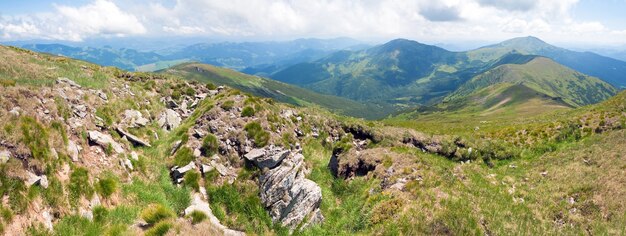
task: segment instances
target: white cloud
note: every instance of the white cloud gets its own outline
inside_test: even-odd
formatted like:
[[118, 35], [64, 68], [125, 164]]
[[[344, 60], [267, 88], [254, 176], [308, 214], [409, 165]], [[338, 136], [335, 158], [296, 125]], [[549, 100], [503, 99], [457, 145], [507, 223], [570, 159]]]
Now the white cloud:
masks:
[[80, 41], [88, 37], [115, 36], [121, 36], [141, 34], [146, 33], [146, 29], [143, 25], [134, 15], [124, 12], [113, 2], [106, 0], [96, 0], [90, 4], [78, 7], [74, 7], [59, 5], [55, 5], [53, 12], [37, 14], [30, 16], [0, 17], [0, 32], [3, 38], [10, 39], [24, 39], [35, 38], [54, 39], [74, 41]]
[[[0, 38], [9, 39], [34, 38], [32, 37], [78, 40], [90, 37], [144, 34], [155, 36], [188, 35], [225, 38], [274, 39], [286, 39], [302, 37], [338, 37], [343, 36], [384, 40], [401, 37], [433, 42], [448, 40], [483, 40], [496, 41], [518, 36], [535, 35], [550, 42], [583, 41], [602, 43], [626, 43], [626, 37], [615, 37], [622, 29], [611, 29], [598, 22], [578, 21], [571, 11], [579, 0], [504, 0], [500, 1], [486, 0], [322, 0], [315, 1], [301, 0], [178, 0], [165, 4], [160, 0], [125, 1], [121, 0], [95, 0], [89, 4], [82, 6], [56, 6], [49, 12], [37, 15], [0, 17]], [[587, 33], [594, 35], [587, 37]]]

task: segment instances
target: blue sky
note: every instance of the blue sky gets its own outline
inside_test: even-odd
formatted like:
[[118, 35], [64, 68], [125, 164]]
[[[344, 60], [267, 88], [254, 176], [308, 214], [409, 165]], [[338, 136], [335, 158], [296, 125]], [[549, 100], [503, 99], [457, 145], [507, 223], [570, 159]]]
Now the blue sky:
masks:
[[287, 39], [306, 37], [351, 37], [361, 39], [388, 39], [400, 37], [429, 42], [478, 41], [497, 41], [513, 37], [531, 35], [537, 36], [549, 42], [556, 42], [585, 45], [626, 45], [626, 0], [458, 0], [321, 0], [317, 1], [299, 0], [139, 0], [135, 1], [113, 0], [0, 0], [0, 41], [39, 39], [78, 41], [102, 38], [147, 37], [160, 37], [169, 36], [244, 39], [248, 40]]

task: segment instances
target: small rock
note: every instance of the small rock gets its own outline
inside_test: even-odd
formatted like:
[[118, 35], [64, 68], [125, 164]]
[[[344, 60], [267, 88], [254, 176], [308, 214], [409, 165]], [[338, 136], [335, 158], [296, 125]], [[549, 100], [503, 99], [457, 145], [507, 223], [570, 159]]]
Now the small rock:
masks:
[[41, 177], [40, 175], [40, 179], [39, 183], [42, 188], [47, 189], [49, 185], [48, 179], [46, 175], [42, 175]]
[[134, 151], [132, 151], [131, 154], [131, 159], [135, 160], [136, 161], [140, 160], [139, 159], [138, 154]]
[[121, 128], [117, 126], [116, 130], [124, 137], [125, 137], [130, 141], [135, 144], [139, 144], [139, 145], [147, 147], [151, 147], [150, 143], [141, 139], [138, 137], [127, 132]]
[[13, 108], [8, 112], [11, 114], [15, 116], [19, 116], [20, 114], [21, 108], [19, 107], [15, 107]]
[[41, 177], [34, 174], [35, 173], [28, 172], [28, 178], [25, 183], [27, 187], [29, 187], [36, 184], [39, 184], [41, 180]]
[[129, 159], [125, 158], [121, 161], [122, 166], [126, 168], [131, 171], [135, 169], [134, 168], [131, 161]]
[[42, 213], [43, 223], [44, 227], [51, 231], [53, 230], [52, 217], [52, 216], [47, 209]]
[[200, 149], [196, 148], [195, 150], [194, 148], [193, 155], [195, 157], [201, 157], [201, 153]]
[[68, 85], [72, 87], [79, 88], [81, 88], [81, 86], [75, 82], [67, 78], [63, 77], [60, 77], [56, 80], [57, 84], [64, 84]]
[[11, 153], [7, 150], [2, 150], [4, 151], [0, 151], [0, 164], [3, 164], [8, 162], [11, 156]]
[[115, 142], [111, 136], [107, 134], [104, 134], [98, 131], [89, 131], [88, 133], [89, 139], [90, 141], [95, 143], [99, 145], [104, 149], [108, 148], [109, 144], [111, 146], [116, 153], [124, 153], [124, 149], [122, 147], [119, 143]]
[[182, 143], [182, 140], [179, 140], [174, 143], [170, 152], [170, 156], [175, 154], [177, 150], [181, 147]]
[[108, 99], [108, 98], [107, 94], [100, 90], [98, 90], [97, 93], [98, 97], [99, 97], [105, 101], [109, 100]]
[[179, 114], [174, 111], [175, 110], [168, 109], [160, 115], [157, 121], [160, 127], [165, 130], [172, 130], [178, 127], [180, 124], [182, 120]]
[[82, 118], [86, 117], [88, 113], [87, 112], [87, 107], [84, 105], [75, 105], [71, 107], [73, 107], [73, 111], [75, 115], [81, 118]]
[[79, 154], [80, 150], [79, 146], [77, 146], [75, 142], [69, 139], [67, 147], [68, 154], [69, 154], [72, 161], [75, 162], [79, 161]]

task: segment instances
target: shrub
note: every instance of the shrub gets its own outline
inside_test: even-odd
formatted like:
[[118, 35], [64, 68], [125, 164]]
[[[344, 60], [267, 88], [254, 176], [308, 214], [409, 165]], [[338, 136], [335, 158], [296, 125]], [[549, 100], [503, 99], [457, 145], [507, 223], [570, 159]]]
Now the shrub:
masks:
[[252, 122], [248, 124], [244, 127], [244, 128], [247, 133], [248, 138], [250, 138], [254, 139], [255, 145], [257, 147], [262, 147], [266, 146], [269, 140], [270, 136], [268, 132], [264, 131], [260, 124], [256, 122]]
[[141, 217], [146, 223], [151, 224], [155, 224], [164, 220], [175, 217], [175, 213], [171, 210], [160, 204], [155, 204], [151, 205], [142, 211], [141, 216]]
[[166, 235], [172, 226], [172, 224], [168, 222], [160, 222], [150, 229], [144, 234], [147, 236], [159, 236]]
[[181, 97], [181, 92], [178, 90], [174, 90], [171, 95], [171, 98], [178, 101]]
[[190, 214], [192, 220], [192, 224], [196, 224], [201, 222], [205, 220], [207, 217], [207, 215], [203, 212], [195, 210]]
[[105, 198], [107, 198], [111, 196], [117, 189], [117, 181], [112, 177], [106, 177], [99, 180], [96, 186], [96, 190]]
[[188, 164], [195, 159], [194, 158], [194, 157], [191, 149], [187, 147], [181, 147], [176, 153], [176, 154], [174, 158], [174, 165], [180, 166], [184, 166]]
[[199, 183], [200, 175], [198, 172], [194, 171], [190, 171], [184, 174], [184, 183], [187, 187], [188, 186], [197, 191], [199, 190]]
[[230, 111], [234, 106], [234, 101], [230, 100], [223, 102], [220, 106], [223, 110], [228, 111]]
[[194, 89], [190, 87], [188, 87], [184, 90], [184, 94], [188, 96], [192, 96], [196, 94], [194, 93], [196, 93]]
[[34, 118], [30, 117], [22, 117], [21, 122], [22, 139], [20, 140], [30, 149], [32, 157], [36, 159], [43, 160], [47, 159], [49, 154], [48, 133], [46, 129], [38, 122]]
[[219, 143], [218, 142], [217, 137], [212, 134], [207, 134], [203, 141], [201, 148], [202, 153], [206, 156], [209, 157], [217, 153], [219, 147]]
[[245, 107], [244, 107], [241, 113], [241, 116], [244, 117], [251, 117], [255, 115], [255, 110], [251, 107], [247, 106]]
[[93, 220], [96, 222], [103, 222], [107, 217], [109, 212], [108, 212], [107, 208], [106, 208], [102, 206], [97, 206], [92, 209], [93, 216]]
[[89, 173], [85, 168], [79, 167], [74, 170], [70, 176], [69, 191], [70, 202], [74, 207], [77, 206], [79, 200], [82, 195], [88, 198], [92, 197], [94, 191], [92, 187], [89, 182]]
[[206, 88], [210, 90], [215, 90], [217, 89], [216, 85], [210, 82], [207, 82], [206, 84]]

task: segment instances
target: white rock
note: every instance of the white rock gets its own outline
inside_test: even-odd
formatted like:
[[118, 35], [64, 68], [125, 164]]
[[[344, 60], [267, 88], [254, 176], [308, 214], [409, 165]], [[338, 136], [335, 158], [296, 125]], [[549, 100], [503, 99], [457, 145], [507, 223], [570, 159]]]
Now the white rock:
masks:
[[119, 143], [115, 142], [111, 136], [107, 134], [104, 134], [98, 131], [89, 131], [88, 134], [90, 141], [91, 141], [99, 145], [104, 149], [108, 148], [109, 144], [110, 145], [116, 153], [124, 153], [124, 149], [122, 147]]
[[4, 151], [0, 151], [0, 164], [3, 164], [8, 162], [11, 156], [11, 153], [7, 150], [2, 150]]

